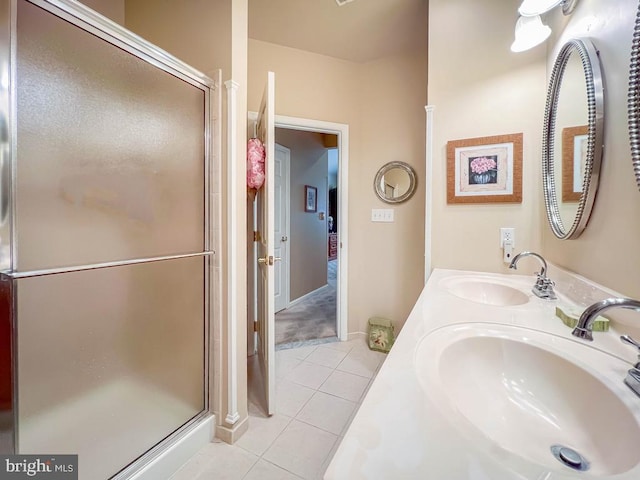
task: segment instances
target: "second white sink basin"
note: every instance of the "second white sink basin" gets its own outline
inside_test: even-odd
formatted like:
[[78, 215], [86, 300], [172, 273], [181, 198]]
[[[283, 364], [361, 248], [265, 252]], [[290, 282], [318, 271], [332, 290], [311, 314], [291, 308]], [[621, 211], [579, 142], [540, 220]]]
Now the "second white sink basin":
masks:
[[500, 306], [512, 306], [524, 304], [529, 301], [529, 296], [518, 289], [487, 279], [468, 278], [469, 277], [455, 277], [447, 280], [443, 285], [450, 293], [460, 298], [484, 304]]
[[517, 327], [477, 323], [444, 327], [424, 337], [416, 351], [416, 372], [426, 394], [461, 433], [490, 450], [498, 447], [547, 468], [563, 471], [571, 471], [551, 454], [552, 445], [561, 445], [579, 452], [590, 464], [588, 475], [601, 476], [620, 474], [629, 470], [640, 462], [640, 399], [624, 386], [623, 379], [629, 365], [619, 359], [565, 338]]

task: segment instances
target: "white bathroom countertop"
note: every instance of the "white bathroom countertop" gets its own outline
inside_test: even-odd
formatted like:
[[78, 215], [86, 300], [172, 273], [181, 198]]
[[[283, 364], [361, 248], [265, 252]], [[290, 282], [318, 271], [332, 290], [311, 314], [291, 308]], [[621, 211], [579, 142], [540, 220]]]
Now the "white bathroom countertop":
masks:
[[[435, 330], [448, 325], [477, 322], [517, 326], [553, 334], [575, 342], [585, 342], [570, 335], [572, 331], [555, 316], [555, 306], [568, 300], [562, 296], [558, 301], [541, 300], [529, 292], [536, 278], [530, 275], [508, 275], [436, 269], [432, 274], [353, 420], [324, 476], [325, 480], [391, 479], [482, 480], [520, 479], [555, 480], [594, 477], [587, 472], [576, 472], [560, 464], [555, 468], [531, 462], [488, 440], [482, 441], [454, 426], [460, 419], [452, 420], [437, 407], [418, 380], [415, 357], [422, 338]], [[529, 301], [522, 305], [504, 307], [482, 304], [459, 298], [448, 292], [442, 285], [452, 278], [470, 276], [476, 279], [485, 278], [493, 282], [503, 282], [531, 295]], [[613, 327], [606, 333], [594, 332], [594, 341], [587, 346], [616, 356], [630, 364], [635, 362], [635, 352], [618, 340], [619, 334]], [[640, 479], [640, 465], [615, 477], [616, 480]], [[607, 297], [606, 291], [599, 296]]]

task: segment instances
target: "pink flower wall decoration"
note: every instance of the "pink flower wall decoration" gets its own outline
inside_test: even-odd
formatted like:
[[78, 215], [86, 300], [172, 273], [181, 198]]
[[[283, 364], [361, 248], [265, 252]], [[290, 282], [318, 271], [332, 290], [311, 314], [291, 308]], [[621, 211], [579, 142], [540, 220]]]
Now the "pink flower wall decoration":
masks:
[[265, 149], [262, 141], [256, 138], [253, 138], [249, 140], [247, 148], [247, 185], [249, 188], [258, 189], [262, 186], [265, 180]]

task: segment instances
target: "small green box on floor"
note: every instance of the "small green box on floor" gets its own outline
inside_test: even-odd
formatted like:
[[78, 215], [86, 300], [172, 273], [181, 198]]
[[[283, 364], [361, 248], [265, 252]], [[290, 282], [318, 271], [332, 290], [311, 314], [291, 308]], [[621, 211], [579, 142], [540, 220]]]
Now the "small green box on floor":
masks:
[[394, 342], [394, 329], [391, 320], [381, 317], [371, 317], [368, 321], [368, 347], [372, 350], [388, 353]]

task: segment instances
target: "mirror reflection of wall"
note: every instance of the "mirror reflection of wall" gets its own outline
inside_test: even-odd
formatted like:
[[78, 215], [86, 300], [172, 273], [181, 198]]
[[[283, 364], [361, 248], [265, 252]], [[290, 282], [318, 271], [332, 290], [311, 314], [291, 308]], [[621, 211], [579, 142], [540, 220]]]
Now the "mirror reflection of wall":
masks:
[[565, 228], [569, 228], [573, 224], [577, 211], [582, 189], [582, 183], [584, 176], [584, 162], [586, 158], [588, 111], [586, 80], [580, 55], [577, 50], [573, 50], [567, 62], [563, 77], [557, 104], [555, 132], [554, 161], [554, 170], [556, 181], [556, 194], [559, 204], [559, 211]]
[[410, 187], [410, 178], [407, 171], [399, 168], [393, 168], [384, 174], [381, 180], [383, 184], [382, 186], [386, 196], [390, 198], [397, 198], [406, 194]]

